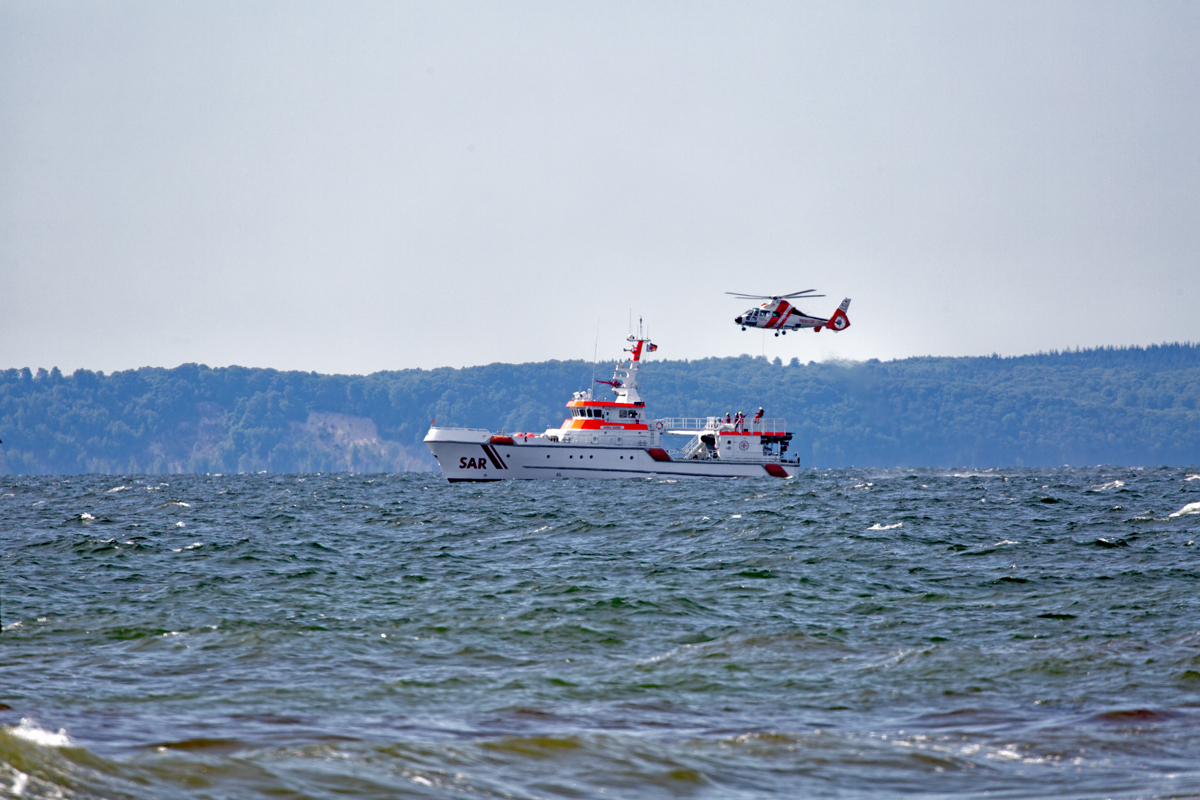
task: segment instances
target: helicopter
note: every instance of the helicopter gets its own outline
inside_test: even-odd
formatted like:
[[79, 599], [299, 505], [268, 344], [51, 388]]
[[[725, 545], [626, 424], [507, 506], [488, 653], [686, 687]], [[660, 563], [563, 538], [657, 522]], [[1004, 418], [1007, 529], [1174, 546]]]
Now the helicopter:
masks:
[[805, 300], [824, 296], [811, 293], [817, 290], [810, 289], [779, 296], [765, 296], [728, 292], [726, 294], [745, 299], [766, 300], [757, 308], [749, 309], [733, 320], [745, 330], [750, 327], [774, 330], [775, 336], [803, 328], [812, 328], [815, 333], [826, 327], [836, 332], [842, 331], [851, 325], [846, 313], [850, 303], [850, 298], [845, 298], [829, 319], [809, 316], [787, 301], [799, 298]]

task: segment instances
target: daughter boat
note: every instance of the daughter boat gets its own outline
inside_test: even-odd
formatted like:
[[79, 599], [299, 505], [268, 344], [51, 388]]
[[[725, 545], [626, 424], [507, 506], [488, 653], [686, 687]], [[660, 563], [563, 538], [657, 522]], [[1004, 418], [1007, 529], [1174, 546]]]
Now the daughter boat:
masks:
[[[653, 352], [657, 347], [643, 337], [630, 335], [629, 357], [616, 365], [612, 381], [602, 381], [613, 388], [614, 401], [596, 400], [592, 391], [576, 392], [566, 405], [571, 415], [559, 426], [539, 434], [492, 432], [484, 429], [432, 426], [424, 440], [450, 482], [520, 479], [556, 479], [792, 477], [799, 470], [799, 459], [785, 456], [791, 438], [782, 419], [713, 417], [699, 418], [648, 418], [636, 383], [642, 352]], [[691, 436], [681, 449], [668, 449], [663, 437], [671, 435]]]

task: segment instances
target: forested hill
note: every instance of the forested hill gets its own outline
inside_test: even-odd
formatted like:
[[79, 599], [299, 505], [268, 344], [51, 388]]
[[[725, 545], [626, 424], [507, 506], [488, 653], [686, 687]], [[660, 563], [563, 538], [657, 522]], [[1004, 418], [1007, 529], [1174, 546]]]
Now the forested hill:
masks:
[[[785, 417], [795, 434], [792, 448], [807, 466], [1046, 466], [1067, 464], [1200, 465], [1200, 345], [1172, 344], [1145, 348], [1110, 348], [1006, 358], [913, 358], [888, 362], [783, 364], [749, 356], [693, 361], [648, 361], [641, 370], [641, 384], [651, 416], [700, 416], [765, 407], [769, 417]], [[0, 371], [0, 474], [285, 471], [392, 471], [435, 467], [421, 441], [433, 418], [441, 424], [537, 432], [561, 422], [570, 393], [592, 384], [592, 365], [579, 361], [552, 362], [401, 371], [349, 376], [188, 364], [173, 369], [149, 368], [111, 373], [14, 370]], [[598, 366], [596, 377], [608, 378], [610, 363]]]

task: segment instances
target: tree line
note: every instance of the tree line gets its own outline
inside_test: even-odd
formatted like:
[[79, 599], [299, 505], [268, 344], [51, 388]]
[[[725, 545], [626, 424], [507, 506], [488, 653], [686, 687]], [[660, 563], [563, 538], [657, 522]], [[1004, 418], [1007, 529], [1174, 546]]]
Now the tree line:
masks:
[[[1200, 465], [1200, 346], [1191, 343], [1044, 353], [1017, 357], [930, 357], [846, 363], [783, 362], [751, 357], [648, 361], [639, 372], [649, 416], [704, 416], [765, 408], [768, 417], [785, 417], [794, 435], [791, 448], [806, 466], [1050, 466], [1066, 464]], [[549, 362], [380, 372], [363, 376], [198, 365], [103, 372], [15, 369], [0, 372], [0, 474], [375, 471], [435, 468], [421, 441], [431, 423], [536, 433], [559, 424], [571, 392], [592, 386], [593, 364], [580, 361]], [[594, 375], [608, 378], [606, 363]]]

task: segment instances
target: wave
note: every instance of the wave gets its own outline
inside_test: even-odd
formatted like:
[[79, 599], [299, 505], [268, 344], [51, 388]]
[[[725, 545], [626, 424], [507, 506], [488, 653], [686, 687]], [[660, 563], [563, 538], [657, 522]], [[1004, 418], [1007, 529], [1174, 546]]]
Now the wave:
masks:
[[17, 738], [25, 740], [44, 747], [69, 747], [73, 744], [65, 729], [60, 729], [56, 734], [41, 728], [28, 718], [22, 718], [19, 725], [2, 727], [11, 735]]
[[1195, 502], [1187, 504], [1177, 511], [1168, 515], [1169, 518], [1175, 518], [1187, 515], [1196, 514], [1200, 514], [1200, 502]]

